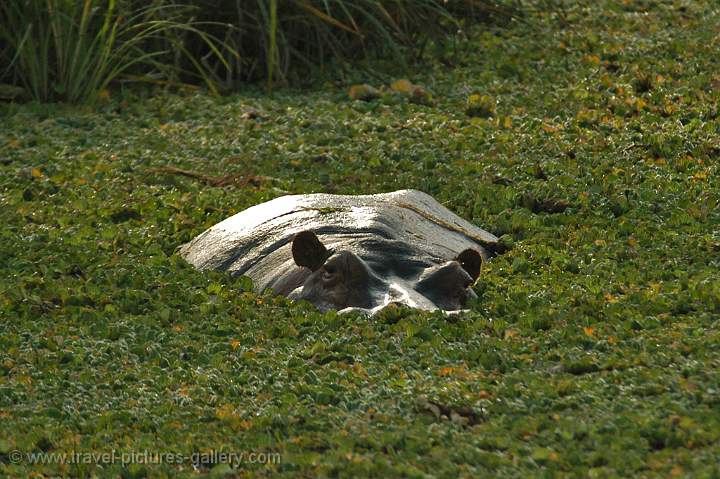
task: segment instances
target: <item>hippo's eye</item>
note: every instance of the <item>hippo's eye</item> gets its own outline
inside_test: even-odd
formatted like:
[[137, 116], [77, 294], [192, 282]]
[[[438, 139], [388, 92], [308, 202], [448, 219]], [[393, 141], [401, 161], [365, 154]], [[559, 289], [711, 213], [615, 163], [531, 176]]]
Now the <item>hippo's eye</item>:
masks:
[[323, 280], [327, 281], [331, 280], [335, 277], [336, 273], [336, 268], [332, 266], [326, 266], [324, 269], [323, 275], [322, 276]]

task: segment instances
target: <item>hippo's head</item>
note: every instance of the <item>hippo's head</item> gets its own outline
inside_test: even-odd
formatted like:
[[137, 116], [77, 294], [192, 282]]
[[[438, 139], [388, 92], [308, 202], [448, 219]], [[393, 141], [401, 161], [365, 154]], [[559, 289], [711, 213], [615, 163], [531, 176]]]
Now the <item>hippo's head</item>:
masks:
[[322, 310], [332, 309], [350, 311], [357, 310], [373, 313], [392, 303], [428, 310], [441, 309], [447, 311], [459, 310], [465, 307], [468, 299], [476, 297], [471, 287], [479, 276], [482, 259], [480, 253], [472, 248], [464, 250], [452, 260], [439, 264], [402, 258], [390, 251], [375, 251], [368, 262], [350, 250], [329, 251], [312, 231], [303, 231], [294, 236], [292, 243], [292, 253], [295, 264], [303, 268], [304, 274], [298, 277], [293, 289], [286, 292], [289, 298], [295, 300], [307, 300]]

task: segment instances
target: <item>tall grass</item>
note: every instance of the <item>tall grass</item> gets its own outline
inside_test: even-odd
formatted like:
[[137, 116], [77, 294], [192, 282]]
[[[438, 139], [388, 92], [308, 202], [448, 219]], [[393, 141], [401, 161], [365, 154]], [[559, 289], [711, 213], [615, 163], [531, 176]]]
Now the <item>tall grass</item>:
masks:
[[509, 18], [514, 13], [506, 5], [492, 0], [186, 0], [181, 4], [171, 0], [121, 0], [0, 0], [0, 80], [22, 86], [37, 100], [81, 102], [91, 99], [124, 74], [155, 74], [154, 81], [204, 83], [212, 91], [237, 88], [243, 82], [265, 79], [269, 87], [278, 82], [285, 83], [301, 77], [311, 70], [325, 67], [330, 62], [341, 65], [363, 57], [378, 56], [403, 62], [408, 52], [421, 49], [427, 40], [458, 29], [462, 18]]
[[[9, 0], [0, 3], [0, 57], [6, 60], [6, 69], [0, 72], [0, 78], [6, 78], [23, 87], [38, 101], [58, 100], [70, 102], [82, 102], [93, 98], [121, 74], [138, 65], [164, 66], [159, 60], [167, 51], [160, 49], [147, 49], [153, 39], [161, 39], [164, 47], [177, 31], [193, 32], [211, 52], [220, 53], [210, 36], [186, 22], [176, 21], [183, 12], [178, 6], [157, 1], [136, 9], [120, 8], [115, 0]], [[220, 63], [225, 61], [218, 56]]]
[[196, 4], [205, 6], [197, 12], [201, 19], [214, 22], [230, 22], [236, 28], [215, 34], [222, 37], [233, 46], [236, 57], [225, 59], [232, 71], [225, 71], [217, 65], [208, 65], [216, 74], [216, 80], [229, 87], [236, 86], [240, 82], [264, 77], [271, 83], [275, 80], [286, 82], [310, 69], [323, 68], [329, 63], [343, 64], [362, 58], [377, 56], [403, 62], [410, 53], [421, 48], [427, 40], [458, 31], [462, 18], [481, 19], [509, 19], [516, 10], [514, 1], [464, 0], [283, 0], [191, 0]]

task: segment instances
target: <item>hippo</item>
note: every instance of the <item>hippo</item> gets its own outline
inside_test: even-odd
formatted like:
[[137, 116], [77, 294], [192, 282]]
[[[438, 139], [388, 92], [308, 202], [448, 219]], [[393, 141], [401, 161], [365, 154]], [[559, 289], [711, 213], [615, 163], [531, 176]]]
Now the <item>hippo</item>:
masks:
[[427, 310], [459, 311], [465, 308], [469, 300], [476, 297], [472, 287], [480, 275], [481, 265], [498, 251], [498, 238], [456, 215], [425, 193], [415, 190], [402, 190], [388, 193], [367, 195], [308, 194], [283, 196], [249, 208], [213, 226], [179, 248], [179, 254], [198, 269], [226, 271], [235, 276], [245, 275], [253, 280], [256, 291], [271, 290], [292, 300], [307, 300], [322, 311], [337, 310], [342, 313], [355, 311], [371, 315], [392, 304]]

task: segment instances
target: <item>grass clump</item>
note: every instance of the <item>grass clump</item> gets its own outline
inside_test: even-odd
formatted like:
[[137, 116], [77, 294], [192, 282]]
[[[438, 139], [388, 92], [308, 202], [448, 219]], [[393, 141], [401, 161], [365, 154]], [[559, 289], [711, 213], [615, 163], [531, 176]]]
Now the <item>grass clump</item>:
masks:
[[[81, 1], [49, 0], [45, 1], [19, 0], [1, 3], [0, 8], [0, 59], [6, 67], [0, 74], [0, 78], [25, 88], [29, 96], [38, 101], [62, 101], [77, 103], [93, 100], [122, 74], [141, 67], [167, 67], [159, 61], [165, 51], [150, 47], [154, 41], [162, 40], [165, 45], [181, 31], [193, 34], [213, 52], [219, 53], [215, 43], [204, 33], [193, 27], [192, 23], [179, 21], [182, 10], [173, 5], [156, 2], [134, 9], [113, 0], [87, 0]], [[196, 62], [197, 72], [202, 75], [204, 69]]]

